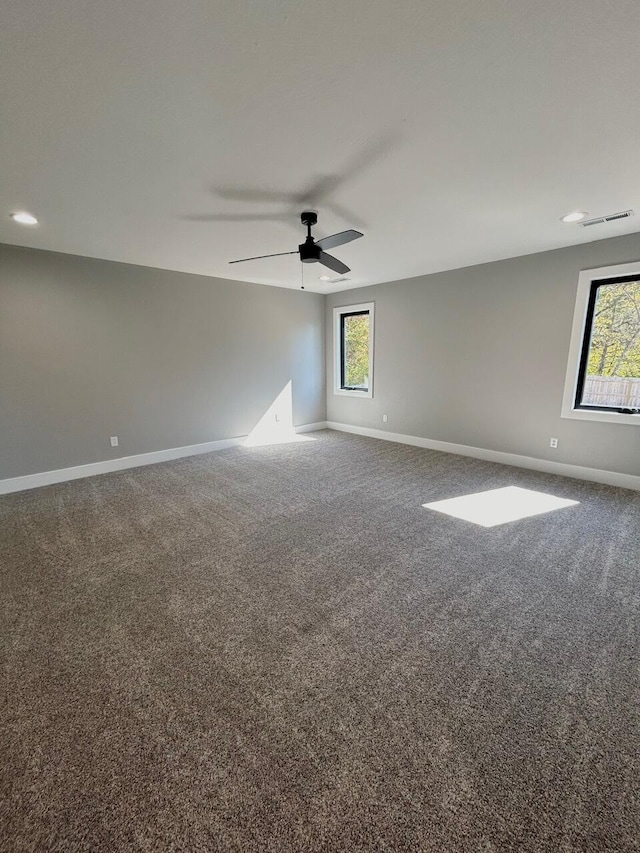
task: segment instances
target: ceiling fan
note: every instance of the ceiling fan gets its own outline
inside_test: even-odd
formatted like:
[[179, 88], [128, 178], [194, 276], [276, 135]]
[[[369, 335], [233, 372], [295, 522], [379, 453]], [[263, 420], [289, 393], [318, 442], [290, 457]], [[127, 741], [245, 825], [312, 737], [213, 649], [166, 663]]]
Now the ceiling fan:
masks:
[[228, 262], [233, 264], [265, 258], [287, 255], [299, 254], [302, 263], [320, 263], [339, 274], [344, 274], [350, 271], [349, 267], [336, 258], [325, 251], [352, 241], [363, 236], [361, 232], [350, 229], [315, 241], [311, 234], [311, 229], [317, 222], [317, 213], [313, 211], [303, 211], [301, 215], [302, 224], [307, 227], [307, 236], [305, 241], [299, 245], [297, 251], [279, 253], [236, 260]]

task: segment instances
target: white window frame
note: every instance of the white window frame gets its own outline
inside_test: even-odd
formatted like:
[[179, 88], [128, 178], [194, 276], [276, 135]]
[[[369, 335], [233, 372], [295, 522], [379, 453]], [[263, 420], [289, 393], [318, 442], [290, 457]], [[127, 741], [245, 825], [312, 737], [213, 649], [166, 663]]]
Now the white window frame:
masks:
[[[357, 397], [367, 399], [373, 398], [374, 366], [374, 302], [335, 307], [333, 311], [334, 347], [334, 395]], [[341, 315], [363, 311], [369, 311], [369, 367], [368, 390], [342, 389], [341, 384]]]
[[599, 280], [638, 274], [640, 280], [640, 261], [636, 262], [585, 270], [579, 273], [578, 285], [567, 370], [566, 374], [561, 417], [587, 421], [596, 421], [640, 426], [640, 415], [636, 415], [595, 410], [575, 409], [575, 401], [581, 355], [585, 331], [589, 298], [592, 282]]

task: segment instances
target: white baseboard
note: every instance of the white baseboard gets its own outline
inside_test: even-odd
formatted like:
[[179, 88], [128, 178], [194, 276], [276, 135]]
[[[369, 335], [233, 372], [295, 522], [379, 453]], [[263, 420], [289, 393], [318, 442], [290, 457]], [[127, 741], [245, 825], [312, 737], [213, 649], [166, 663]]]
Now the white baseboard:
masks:
[[[66, 468], [0, 480], [0, 495], [31, 489], [62, 482], [173, 460], [184, 457], [212, 452], [242, 445], [247, 436], [225, 439], [112, 459]], [[294, 428], [296, 433], [306, 433], [327, 428], [326, 421], [298, 426]]]
[[373, 428], [355, 426], [328, 421], [326, 426], [331, 429], [389, 441], [481, 459], [487, 461], [528, 469], [635, 490], [640, 490], [640, 476], [580, 466], [498, 451], [390, 432]]
[[326, 420], [321, 422], [317, 422], [294, 427], [295, 432], [298, 434], [305, 433], [322, 430], [328, 428]]
[[[640, 476], [631, 475], [480, 448], [390, 432], [373, 428], [355, 426], [329, 421], [295, 426], [295, 432], [301, 434], [328, 428], [393, 442], [411, 445], [554, 474], [640, 491]], [[168, 461], [184, 457], [217, 451], [241, 445], [247, 436], [237, 437], [107, 460], [83, 465], [0, 480], [0, 495], [111, 472]]]

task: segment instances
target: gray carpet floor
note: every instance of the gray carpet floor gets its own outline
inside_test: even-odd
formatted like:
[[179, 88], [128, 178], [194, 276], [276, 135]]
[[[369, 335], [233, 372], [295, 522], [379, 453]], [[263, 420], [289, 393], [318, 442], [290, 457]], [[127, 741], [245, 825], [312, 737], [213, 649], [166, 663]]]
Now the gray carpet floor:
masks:
[[[5, 851], [243, 851], [640, 851], [640, 494], [349, 435], [321, 432], [305, 443], [225, 451], [0, 497], [1, 624], [3, 675], [0, 756], [0, 850]], [[487, 529], [422, 507], [426, 502], [513, 485], [580, 501], [577, 506]]]

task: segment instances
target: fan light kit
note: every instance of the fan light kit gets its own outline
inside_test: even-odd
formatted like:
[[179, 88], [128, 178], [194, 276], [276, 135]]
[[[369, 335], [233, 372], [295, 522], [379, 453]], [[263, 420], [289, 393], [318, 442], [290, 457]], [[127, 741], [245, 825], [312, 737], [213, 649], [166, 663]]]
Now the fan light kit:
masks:
[[10, 216], [13, 220], [21, 224], [30, 225], [34, 225], [38, 223], [37, 218], [30, 214], [26, 212], [17, 212], [15, 213], [11, 213]]
[[561, 217], [561, 221], [565, 223], [573, 223], [578, 222], [584, 219], [588, 216], [588, 212], [582, 211], [575, 211], [565, 215]]
[[311, 229], [317, 222], [317, 213], [313, 211], [303, 211], [301, 215], [301, 222], [307, 229], [307, 236], [305, 242], [301, 243], [296, 251], [278, 253], [230, 261], [229, 263], [238, 263], [271, 257], [298, 254], [302, 263], [319, 263], [341, 275], [350, 271], [349, 267], [339, 260], [325, 251], [352, 241], [363, 236], [361, 232], [352, 229], [329, 236], [316, 241], [311, 234]]

